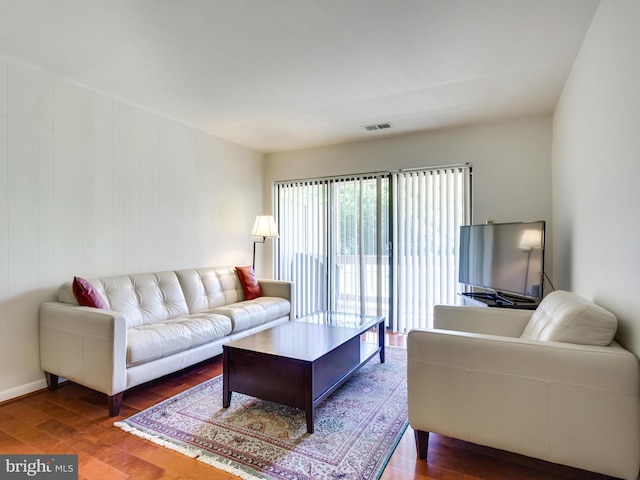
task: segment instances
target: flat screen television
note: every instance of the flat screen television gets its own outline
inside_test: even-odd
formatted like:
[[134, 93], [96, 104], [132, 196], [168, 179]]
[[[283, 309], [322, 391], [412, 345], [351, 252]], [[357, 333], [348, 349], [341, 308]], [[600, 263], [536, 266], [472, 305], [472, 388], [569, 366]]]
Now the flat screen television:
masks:
[[459, 282], [469, 286], [487, 290], [499, 299], [509, 302], [509, 297], [515, 295], [516, 299], [535, 300], [543, 298], [544, 266], [545, 221], [536, 222], [494, 223], [460, 226]]

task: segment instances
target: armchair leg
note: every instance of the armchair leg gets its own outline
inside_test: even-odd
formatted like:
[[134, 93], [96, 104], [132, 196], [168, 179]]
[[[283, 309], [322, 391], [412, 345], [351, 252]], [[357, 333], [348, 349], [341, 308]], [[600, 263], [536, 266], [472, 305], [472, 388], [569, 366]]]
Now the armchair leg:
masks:
[[427, 460], [428, 441], [429, 437], [429, 432], [418, 430], [414, 431], [416, 446], [417, 453], [419, 459], [423, 460]]
[[124, 393], [123, 391], [112, 396], [108, 396], [108, 404], [109, 414], [111, 417], [118, 416]]
[[59, 378], [58, 375], [52, 374], [48, 372], [45, 372], [46, 381], [48, 390], [52, 391], [57, 389], [58, 385]]

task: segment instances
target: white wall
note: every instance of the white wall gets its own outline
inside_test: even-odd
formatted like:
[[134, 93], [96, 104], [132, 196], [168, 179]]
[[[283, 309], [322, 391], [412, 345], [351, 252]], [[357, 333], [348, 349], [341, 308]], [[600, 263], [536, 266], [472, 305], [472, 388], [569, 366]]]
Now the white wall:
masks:
[[554, 116], [553, 170], [553, 192], [555, 245], [555, 273], [560, 287], [573, 291], [613, 311], [619, 318], [619, 332], [617, 339], [636, 354], [640, 354], [640, 314], [638, 288], [640, 276], [640, 252], [637, 245], [640, 234], [640, 186], [640, 63], [638, 59], [640, 4], [637, 0], [603, 0], [595, 17], [562, 95]]
[[[274, 181], [389, 170], [414, 167], [449, 165], [473, 162], [473, 221], [480, 224], [490, 219], [499, 222], [534, 220], [546, 220], [550, 233], [551, 221], [551, 167], [552, 115], [513, 119], [501, 122], [381, 138], [374, 140], [267, 155], [265, 167], [265, 189], [269, 190]], [[549, 234], [547, 238], [547, 272], [551, 275], [551, 256], [552, 242]], [[264, 202], [268, 206], [272, 200], [269, 196]]]
[[54, 298], [56, 287], [76, 275], [90, 277], [212, 265], [250, 264], [252, 243], [249, 234], [255, 215], [263, 211], [263, 156], [176, 122], [52, 76], [40, 70], [0, 57], [0, 401], [46, 386], [39, 365], [38, 312], [41, 302]]

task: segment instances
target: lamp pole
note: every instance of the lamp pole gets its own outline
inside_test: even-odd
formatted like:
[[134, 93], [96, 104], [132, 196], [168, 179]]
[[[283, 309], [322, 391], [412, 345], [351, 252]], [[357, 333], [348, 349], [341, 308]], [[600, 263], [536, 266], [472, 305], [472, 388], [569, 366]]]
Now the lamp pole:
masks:
[[256, 240], [254, 241], [253, 250], [253, 258], [252, 267], [255, 272], [255, 266], [256, 248], [256, 244], [259, 243], [265, 243], [266, 239], [266, 237], [262, 237], [262, 240]]

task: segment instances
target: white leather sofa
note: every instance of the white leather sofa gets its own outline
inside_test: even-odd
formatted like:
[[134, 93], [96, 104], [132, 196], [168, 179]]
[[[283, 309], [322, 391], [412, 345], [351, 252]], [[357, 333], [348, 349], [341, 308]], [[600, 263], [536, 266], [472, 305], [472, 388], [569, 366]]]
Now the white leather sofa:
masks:
[[416, 442], [419, 458], [427, 458], [428, 435], [431, 432], [586, 470], [631, 480], [637, 478], [640, 466], [640, 396], [639, 365], [636, 357], [613, 341], [617, 326], [615, 315], [572, 293], [557, 291], [547, 295], [535, 311], [497, 308], [440, 306], [434, 309], [434, 329], [411, 331], [408, 336], [408, 412], [410, 425], [416, 432]]
[[124, 391], [130, 388], [221, 354], [224, 343], [292, 319], [292, 283], [270, 280], [259, 280], [262, 296], [247, 301], [234, 267], [209, 267], [204, 268], [118, 276], [88, 280], [106, 304], [106, 308], [96, 308], [79, 305], [69, 281], [58, 288], [58, 301], [43, 303], [40, 312], [40, 343], [41, 367], [46, 375], [49, 388], [55, 390], [60, 376], [106, 394], [111, 417], [118, 415]]

